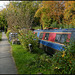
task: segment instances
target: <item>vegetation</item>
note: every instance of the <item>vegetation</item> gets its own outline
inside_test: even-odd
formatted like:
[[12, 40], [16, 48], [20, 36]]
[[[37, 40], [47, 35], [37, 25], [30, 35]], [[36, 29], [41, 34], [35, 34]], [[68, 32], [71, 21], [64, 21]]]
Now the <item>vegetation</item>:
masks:
[[[19, 35], [19, 39], [20, 39], [22, 45], [12, 45], [12, 53], [15, 60], [16, 65], [18, 70], [18, 74], [74, 74], [75, 72], [75, 67], [74, 69], [75, 63], [74, 65], [75, 59], [75, 53], [74, 55], [75, 51], [75, 42], [67, 43], [65, 43], [65, 49], [66, 50], [57, 52], [52, 56], [48, 55], [41, 49], [39, 49], [37, 42], [37, 40], [34, 41], [33, 38], [30, 37], [34, 37], [34, 36], [30, 30], [28, 33], [28, 34], [24, 34], [24, 30], [22, 30], [20, 31], [21, 35]], [[33, 48], [31, 53], [29, 50], [28, 44], [31, 43]], [[35, 39], [38, 39], [36, 36]], [[31, 35], [28, 35], [29, 33]]]
[[15, 61], [18, 71], [19, 74], [74, 74], [75, 72], [75, 67], [74, 69], [75, 63], [74, 64], [75, 60], [75, 53], [74, 55], [75, 49], [75, 43], [73, 44], [71, 44], [66, 47], [65, 51], [63, 51], [55, 53], [53, 57], [51, 57], [44, 53], [40, 55], [40, 54], [35, 53], [31, 53], [25, 49], [20, 45], [12, 45], [13, 56], [15, 60]]
[[2, 32], [0, 32], [0, 42], [2, 38]]
[[9, 40], [9, 34], [11, 31], [12, 30], [8, 30], [8, 33], [7, 31], [6, 35]]
[[[36, 50], [38, 46], [38, 38], [34, 36], [36, 35], [33, 35], [33, 32], [29, 30], [27, 30], [23, 29], [25, 30], [21, 30], [19, 31], [20, 35], [19, 33], [19, 39], [21, 43], [24, 48], [29, 48], [28, 45], [31, 44], [32, 44], [33, 48], [33, 50], [34, 50], [38, 51]], [[37, 41], [34, 40], [35, 38], [36, 40]]]
[[0, 30], [6, 31], [5, 32], [6, 34], [8, 26], [7, 24], [6, 15], [6, 9], [2, 9], [4, 10], [0, 11]]
[[[31, 28], [31, 27], [39, 24], [38, 18], [34, 18], [34, 15], [36, 11], [38, 8], [39, 2], [31, 1], [32, 2], [28, 1], [24, 1], [20, 2], [10, 2], [10, 3], [7, 7], [6, 13], [7, 11], [6, 15], [7, 23], [9, 27], [9, 28], [12, 32], [20, 32], [18, 31], [24, 28], [28, 28], [27, 29]], [[11, 30], [11, 28], [12, 28], [12, 29]], [[13, 30], [14, 30], [15, 31], [13, 31]]]
[[52, 67], [51, 65], [52, 71], [50, 72], [57, 74], [75, 74], [75, 67], [74, 69], [75, 63], [74, 65], [75, 59], [75, 53], [74, 55], [75, 49], [75, 42], [71, 42], [73, 43], [66, 43], [65, 46], [65, 50], [60, 52], [58, 52], [55, 54], [54, 55], [51, 59], [52, 59]]
[[38, 54], [34, 54], [26, 51], [28, 50], [24, 49], [23, 48], [21, 45], [13, 45], [12, 48], [13, 54], [15, 61], [18, 71], [19, 74], [40, 74], [38, 73], [50, 74], [50, 62], [48, 62], [47, 58], [49, 57], [45, 54], [40, 55]]
[[[60, 28], [65, 28], [66, 25], [68, 27], [66, 28], [71, 28], [75, 27], [75, 23], [74, 25], [75, 21], [74, 23], [75, 19], [75, 13], [74, 15], [75, 11], [75, 7], [74, 9], [75, 5], [75, 1], [42, 1], [42, 3], [39, 8], [35, 14], [35, 17], [39, 17], [40, 19], [40, 23], [42, 24], [43, 28], [48, 27], [52, 27], [56, 28], [54, 27], [58, 28], [62, 27]], [[54, 24], [57, 23], [56, 25]]]
[[75, 26], [75, 13], [74, 15], [75, 11], [75, 7], [74, 9], [75, 5], [75, 1], [36, 1], [38, 2], [34, 1], [22, 1], [20, 2], [11, 2], [5, 7], [7, 8], [5, 8], [1, 11], [0, 12], [0, 29], [4, 28], [4, 29], [6, 32], [8, 27], [8, 31], [10, 29], [15, 32], [19, 32], [19, 30], [25, 28], [27, 29], [37, 27], [39, 26], [39, 28], [41, 24], [43, 27], [44, 28], [49, 27], [58, 28], [62, 27], [60, 28], [74, 28]]
[[41, 29], [41, 26], [35, 26], [37, 27], [32, 27], [32, 29], [38, 30], [36, 29]]
[[75, 27], [75, 7], [74, 9], [75, 5], [75, 1], [67, 1], [66, 3], [65, 1], [65, 5], [64, 18], [64, 22], [69, 25], [72, 25], [72, 27]]
[[[75, 7], [75, 2], [73, 1], [41, 1], [23, 1], [19, 2], [11, 2], [1, 11], [0, 12], [0, 29], [2, 29], [2, 27], [5, 31], [6, 32], [8, 27], [7, 37], [8, 35], [9, 37], [9, 32], [16, 32], [20, 35], [18, 36], [21, 43], [21, 45], [12, 45], [12, 48], [13, 56], [15, 60], [16, 65], [18, 69], [18, 73], [21, 74], [42, 74], [40, 73], [47, 74], [74, 74], [75, 72], [75, 67], [74, 69], [75, 63], [74, 65], [75, 59], [75, 43], [68, 44], [68, 45], [66, 44], [65, 50], [60, 52], [56, 52], [53, 56], [54, 57], [49, 56], [46, 54], [45, 54], [43, 50], [39, 49], [38, 44], [38, 38], [34, 36], [32, 32], [28, 29], [33, 28], [37, 28], [35, 29], [41, 28], [40, 25], [44, 26], [42, 27], [44, 28], [48, 27], [59, 28], [74, 28], [75, 26]], [[32, 52], [29, 51], [29, 47], [27, 46], [30, 44], [32, 44]], [[35, 41], [33, 40], [36, 39]]]

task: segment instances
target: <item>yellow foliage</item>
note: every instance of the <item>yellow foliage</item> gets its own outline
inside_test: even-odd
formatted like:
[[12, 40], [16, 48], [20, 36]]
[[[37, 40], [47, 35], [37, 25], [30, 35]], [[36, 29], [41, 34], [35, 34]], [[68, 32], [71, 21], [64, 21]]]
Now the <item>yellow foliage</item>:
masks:
[[[75, 25], [74, 23], [75, 17], [75, 1], [65, 1], [65, 6], [64, 15], [64, 19], [66, 19], [67, 20], [66, 23], [69, 24]], [[64, 20], [64, 21], [65, 21], [66, 20]]]
[[69, 62], [70, 63], [72, 63], [70, 59]]
[[40, 6], [38, 10], [36, 12], [34, 17], [40, 17], [40, 21], [44, 28], [44, 25], [43, 16], [46, 15], [45, 17], [47, 17], [49, 19], [53, 18], [53, 19], [58, 21], [59, 23], [59, 19], [60, 17], [63, 13], [64, 7], [62, 3], [61, 5], [62, 1], [42, 1], [42, 5], [41, 3]]
[[62, 57], [66, 56], [65, 55], [65, 51], [63, 51]]

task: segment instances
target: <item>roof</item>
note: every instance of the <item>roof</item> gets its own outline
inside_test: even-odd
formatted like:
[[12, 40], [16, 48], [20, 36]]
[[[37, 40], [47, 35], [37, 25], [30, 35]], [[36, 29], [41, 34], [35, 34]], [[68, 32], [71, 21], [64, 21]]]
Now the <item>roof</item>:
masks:
[[34, 30], [34, 32], [66, 32], [71, 31], [75, 31], [75, 28], [63, 29], [58, 29], [54, 28], [56, 29], [50, 29], [38, 30]]

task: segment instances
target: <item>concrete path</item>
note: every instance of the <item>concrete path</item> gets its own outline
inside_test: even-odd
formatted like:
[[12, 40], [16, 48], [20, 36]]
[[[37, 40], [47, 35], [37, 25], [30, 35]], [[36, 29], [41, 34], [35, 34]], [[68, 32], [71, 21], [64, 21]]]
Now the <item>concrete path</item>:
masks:
[[11, 49], [10, 45], [4, 32], [2, 32], [2, 41], [0, 41], [0, 74], [17, 74], [17, 71], [13, 58], [12, 59]]

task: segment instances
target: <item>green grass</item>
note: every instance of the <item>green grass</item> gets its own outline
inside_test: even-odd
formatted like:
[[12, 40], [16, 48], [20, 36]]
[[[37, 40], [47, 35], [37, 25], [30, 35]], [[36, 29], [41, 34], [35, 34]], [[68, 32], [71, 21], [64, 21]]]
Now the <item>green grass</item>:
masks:
[[[18, 70], [18, 74], [36, 74], [41, 73], [46, 74], [50, 74], [50, 67], [51, 63], [47, 60], [48, 56], [47, 55], [47, 58], [45, 54], [40, 55], [38, 54], [34, 54], [26, 51], [26, 49], [25, 51], [21, 45], [12, 45], [12, 52], [14, 53], [12, 53], [15, 60], [16, 65]], [[45, 59], [46, 59], [46, 60], [45, 61]]]
[[2, 32], [0, 32], [0, 42], [2, 37]]

